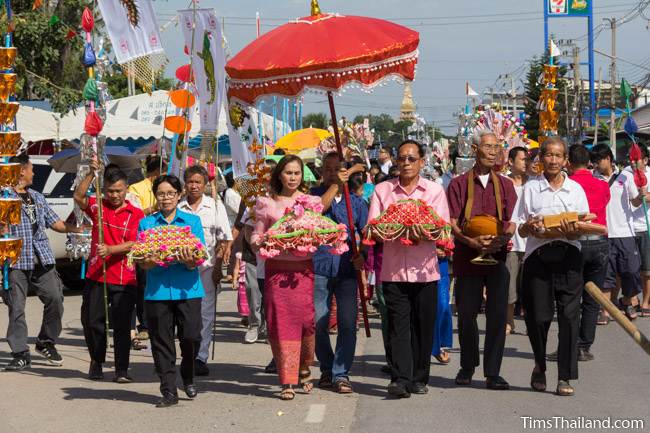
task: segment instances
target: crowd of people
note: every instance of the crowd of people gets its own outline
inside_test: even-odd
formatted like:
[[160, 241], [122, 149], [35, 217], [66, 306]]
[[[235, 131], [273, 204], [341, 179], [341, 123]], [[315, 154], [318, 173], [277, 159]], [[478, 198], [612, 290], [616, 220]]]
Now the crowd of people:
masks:
[[[441, 173], [434, 179], [424, 178], [425, 146], [407, 139], [395, 149], [381, 148], [377, 161], [342, 161], [336, 153], [323, 155], [316, 184], [308, 185], [304, 182], [305, 163], [296, 155], [287, 155], [273, 165], [267, 196], [257, 197], [255, 207], [248, 210], [233, 188], [232, 176], [221, 194], [205, 168], [198, 165], [188, 167], [181, 178], [165, 174], [159, 157], [149, 158], [145, 180], [129, 187], [127, 175], [117, 166], [91, 163], [89, 173], [76, 188], [73, 200], [93, 222], [91, 247], [80, 316], [90, 359], [88, 379], [103, 380], [106, 360], [108, 314], [113, 332], [114, 382], [130, 384], [129, 353], [149, 340], [162, 395], [158, 408], [178, 404], [175, 338], [181, 349], [180, 374], [184, 392], [191, 399], [199, 393], [193, 377], [209, 375], [208, 359], [215, 321], [219, 316], [216, 300], [223, 281], [232, 281], [239, 290], [239, 305], [246, 328], [244, 343], [268, 340], [271, 360], [265, 371], [278, 374], [281, 400], [294, 400], [296, 385], [308, 394], [316, 384], [342, 394], [353, 393], [351, 377], [359, 326], [360, 299], [367, 298], [380, 312], [386, 363], [381, 369], [391, 377], [386, 391], [396, 399], [427, 393], [432, 357], [447, 365], [452, 341], [452, 312], [450, 300], [455, 300], [461, 363], [455, 381], [458, 386], [469, 386], [480, 363], [478, 314], [486, 313], [483, 368], [487, 389], [506, 390], [510, 387], [500, 372], [507, 335], [517, 332], [514, 317], [523, 315], [534, 358], [529, 382], [533, 391], [545, 391], [548, 360], [558, 365], [557, 395], [568, 396], [575, 392], [571, 382], [578, 379], [578, 361], [591, 361], [597, 324], [607, 325], [611, 318], [583, 288], [591, 280], [634, 321], [639, 315], [650, 318], [650, 244], [643, 201], [650, 198], [645, 188], [636, 188], [631, 166], [619, 170], [608, 146], [569, 146], [560, 138], [550, 137], [535, 152], [519, 146], [509, 151], [506, 168], [497, 166], [502, 147], [494, 133], [485, 130], [473, 136], [474, 167], [464, 173]], [[5, 370], [18, 371], [31, 367], [25, 311], [27, 291], [34, 289], [45, 307], [35, 350], [56, 366], [64, 362], [55, 344], [61, 330], [63, 292], [45, 230], [75, 232], [84, 229], [62, 222], [39, 193], [30, 188], [34, 175], [28, 158], [23, 155], [11, 159], [21, 164], [21, 179], [12, 193], [23, 201], [21, 225], [0, 226], [1, 230], [24, 240], [21, 256], [9, 273], [11, 290], [2, 292], [9, 314], [7, 338], [13, 358]], [[322, 248], [301, 258], [287, 253], [265, 260], [260, 254], [260, 239], [297, 201], [308, 204], [348, 230], [348, 242], [357, 242], [361, 252], [332, 255]], [[365, 226], [396, 202], [406, 199], [422, 200], [450, 225], [456, 245], [451, 255], [415, 229], [407, 242], [377, 240], [374, 246], [361, 245]], [[163, 268], [151, 256], [137, 262], [136, 269], [128, 265], [127, 255], [142, 231], [168, 225], [187, 227], [208, 250], [208, 259], [202, 263], [189, 249], [182, 251], [177, 261]], [[565, 213], [593, 214], [604, 231], [585, 235], [574, 221], [561, 219], [559, 229], [547, 230], [542, 217]], [[467, 228], [487, 218], [497, 222], [498, 234], [476, 234]], [[557, 350], [547, 353], [549, 327], [556, 316], [559, 328]], [[102, 201], [88, 191], [103, 170]], [[349, 225], [343, 186], [347, 184], [351, 193], [350, 206], [354, 228]], [[311, 366], [317, 358], [321, 377], [312, 379]], [[329, 338], [333, 328], [337, 334], [334, 348]], [[642, 147], [646, 167], [648, 150]], [[361, 280], [365, 296], [358, 295]]]

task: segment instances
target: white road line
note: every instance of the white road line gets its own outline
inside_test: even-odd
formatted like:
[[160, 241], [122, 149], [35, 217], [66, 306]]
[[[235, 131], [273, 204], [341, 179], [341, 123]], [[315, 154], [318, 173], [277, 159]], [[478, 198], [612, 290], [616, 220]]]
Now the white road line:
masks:
[[324, 419], [326, 408], [326, 404], [311, 404], [310, 406], [304, 422], [307, 423], [321, 423]]

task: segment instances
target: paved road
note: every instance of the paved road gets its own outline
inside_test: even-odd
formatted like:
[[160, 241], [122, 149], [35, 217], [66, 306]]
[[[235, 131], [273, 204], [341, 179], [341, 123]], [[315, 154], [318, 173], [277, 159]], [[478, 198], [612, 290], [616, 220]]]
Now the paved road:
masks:
[[[58, 346], [66, 361], [62, 367], [49, 366], [38, 354], [33, 355], [33, 368], [22, 373], [0, 372], [0, 433], [26, 433], [221, 432], [369, 432], [518, 432], [524, 430], [523, 415], [553, 421], [553, 416], [596, 418], [642, 419], [650, 427], [650, 360], [615, 323], [599, 329], [595, 347], [596, 361], [580, 364], [581, 379], [574, 383], [577, 395], [572, 398], [559, 398], [550, 393], [532, 393], [528, 385], [532, 362], [527, 336], [509, 336], [502, 373], [512, 384], [512, 390], [504, 392], [487, 391], [479, 374], [473, 388], [456, 388], [452, 382], [458, 367], [459, 353], [454, 349], [450, 366], [432, 365], [430, 394], [403, 400], [388, 399], [385, 390], [388, 380], [379, 370], [383, 362], [381, 338], [377, 320], [373, 320], [373, 338], [367, 339], [360, 334], [352, 380], [357, 394], [345, 396], [317, 389], [310, 395], [298, 394], [293, 402], [279, 402], [277, 378], [262, 372], [271, 355], [269, 345], [241, 345], [244, 331], [236, 314], [235, 292], [226, 290], [220, 297], [216, 358], [210, 376], [197, 381], [202, 392], [195, 401], [184, 400], [176, 407], [161, 410], [153, 407], [158, 398], [158, 378], [154, 375], [151, 355], [149, 351], [132, 352], [132, 375], [138, 383], [119, 385], [110, 381], [92, 382], [85, 379], [89, 361], [85, 348], [79, 318], [81, 298], [78, 293], [67, 294], [64, 329]], [[28, 318], [31, 336], [36, 333], [40, 317], [40, 303], [35, 296], [28, 300]], [[11, 355], [5, 339], [0, 341], [0, 364], [6, 363]], [[6, 309], [0, 304], [0, 334], [6, 329]], [[650, 319], [639, 319], [636, 323], [650, 336]], [[549, 371], [549, 384], [554, 385], [556, 371]], [[556, 329], [554, 325], [550, 341], [554, 341]], [[523, 321], [516, 325], [523, 330]]]

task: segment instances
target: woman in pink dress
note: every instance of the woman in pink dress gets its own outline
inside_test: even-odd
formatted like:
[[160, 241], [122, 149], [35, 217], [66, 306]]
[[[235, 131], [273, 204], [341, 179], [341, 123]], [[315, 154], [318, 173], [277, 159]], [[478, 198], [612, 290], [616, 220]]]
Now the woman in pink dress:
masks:
[[[269, 339], [282, 387], [280, 398], [284, 400], [292, 400], [296, 395], [291, 385], [299, 384], [307, 394], [312, 390], [310, 367], [313, 362], [315, 345], [315, 315], [313, 299], [314, 278], [311, 254], [301, 257], [283, 253], [265, 262], [264, 305]], [[304, 196], [303, 161], [295, 155], [286, 155], [278, 164], [273, 171], [270, 183], [270, 197], [259, 197], [254, 209], [255, 225], [251, 240], [254, 249], [259, 250], [258, 242], [261, 236], [277, 221], [285, 214], [285, 210], [293, 206], [298, 197]], [[308, 201], [317, 205], [321, 203], [320, 197], [308, 196]]]

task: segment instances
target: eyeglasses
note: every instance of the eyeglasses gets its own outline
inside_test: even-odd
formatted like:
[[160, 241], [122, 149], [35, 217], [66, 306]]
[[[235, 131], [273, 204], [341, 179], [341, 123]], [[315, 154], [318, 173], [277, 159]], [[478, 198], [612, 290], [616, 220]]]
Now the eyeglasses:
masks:
[[399, 156], [397, 157], [397, 161], [401, 163], [404, 163], [408, 161], [410, 163], [414, 163], [421, 159], [418, 157], [407, 155], [404, 156]]
[[176, 197], [178, 193], [175, 191], [174, 192], [160, 193], [156, 194], [157, 199], [174, 198]]
[[503, 147], [501, 146], [497, 144], [498, 145], [481, 145], [480, 147], [489, 152], [497, 152]]

